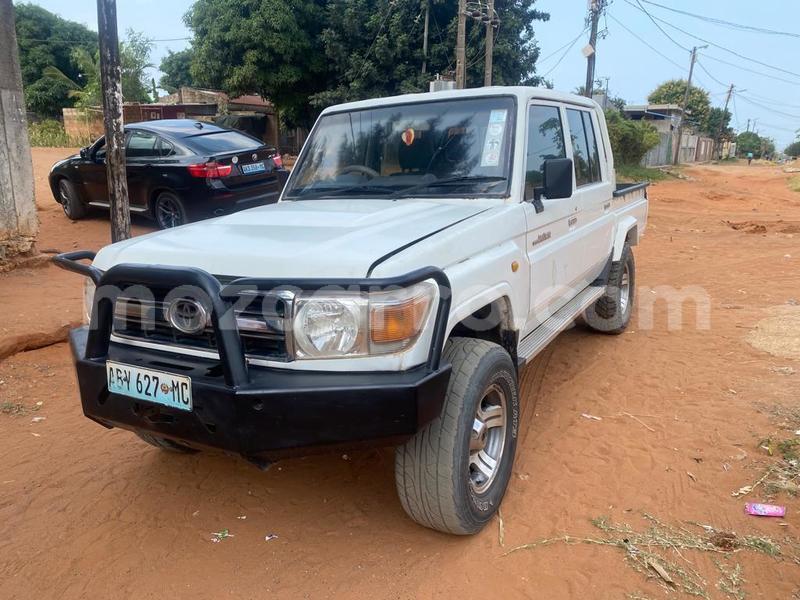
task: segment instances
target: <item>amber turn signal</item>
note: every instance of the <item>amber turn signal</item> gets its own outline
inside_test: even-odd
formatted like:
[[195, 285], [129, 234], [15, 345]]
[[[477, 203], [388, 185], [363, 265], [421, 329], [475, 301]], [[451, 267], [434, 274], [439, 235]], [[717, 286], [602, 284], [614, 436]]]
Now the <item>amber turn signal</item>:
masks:
[[370, 334], [372, 342], [379, 343], [399, 342], [413, 338], [418, 334], [422, 327], [424, 318], [431, 298], [423, 295], [414, 297], [396, 304], [386, 304], [370, 307]]

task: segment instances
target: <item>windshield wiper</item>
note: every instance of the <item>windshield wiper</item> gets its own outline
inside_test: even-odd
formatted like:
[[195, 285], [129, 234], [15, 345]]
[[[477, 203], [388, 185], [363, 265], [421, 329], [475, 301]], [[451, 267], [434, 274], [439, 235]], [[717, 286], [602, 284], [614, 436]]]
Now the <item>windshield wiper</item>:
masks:
[[342, 187], [322, 188], [307, 187], [299, 191], [297, 197], [304, 197], [308, 199], [316, 197], [326, 197], [332, 195], [341, 195], [350, 192], [361, 190], [367, 191], [372, 193], [389, 194], [393, 193], [395, 189], [384, 186], [365, 184], [354, 185]]
[[438, 180], [422, 182], [411, 186], [393, 193], [391, 197], [399, 197], [417, 190], [433, 187], [468, 184], [469, 183], [479, 183], [483, 182], [492, 184], [507, 181], [507, 177], [501, 176], [461, 175]]

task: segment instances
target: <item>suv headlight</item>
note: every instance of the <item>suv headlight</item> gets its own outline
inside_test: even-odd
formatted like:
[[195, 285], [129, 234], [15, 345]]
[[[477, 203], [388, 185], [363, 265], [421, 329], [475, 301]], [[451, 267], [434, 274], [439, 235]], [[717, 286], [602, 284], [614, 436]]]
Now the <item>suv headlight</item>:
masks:
[[412, 286], [390, 291], [365, 294], [344, 292], [338, 293], [318, 292], [298, 297], [293, 325], [296, 359], [314, 359], [363, 356], [386, 354], [402, 351], [412, 345], [419, 336], [428, 317], [436, 292], [435, 286], [427, 281]]

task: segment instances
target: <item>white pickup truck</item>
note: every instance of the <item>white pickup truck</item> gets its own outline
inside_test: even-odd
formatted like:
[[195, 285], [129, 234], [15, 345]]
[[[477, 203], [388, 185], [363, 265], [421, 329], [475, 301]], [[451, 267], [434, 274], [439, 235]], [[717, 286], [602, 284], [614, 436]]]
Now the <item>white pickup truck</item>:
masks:
[[516, 448], [520, 410], [518, 370], [579, 317], [594, 330], [618, 334], [628, 325], [635, 297], [633, 250], [644, 230], [647, 212], [646, 184], [618, 186], [603, 112], [593, 101], [578, 96], [530, 87], [492, 87], [382, 98], [330, 107], [319, 116], [278, 203], [132, 239], [92, 252], [73, 252], [56, 257], [59, 265], [87, 276], [88, 326], [72, 331], [71, 339], [84, 414], [104, 426], [127, 428], [159, 448], [188, 452], [211, 447], [236, 453], [262, 466], [285, 455], [361, 445], [396, 446], [396, 483], [401, 503], [412, 519], [425, 526], [456, 534], [476, 533], [497, 511], [509, 481]]

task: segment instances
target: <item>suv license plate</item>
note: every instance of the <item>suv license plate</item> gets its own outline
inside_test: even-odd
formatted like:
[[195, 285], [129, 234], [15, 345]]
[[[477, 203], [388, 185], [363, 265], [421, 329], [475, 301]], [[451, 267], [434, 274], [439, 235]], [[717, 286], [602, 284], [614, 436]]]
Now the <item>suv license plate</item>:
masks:
[[247, 175], [265, 172], [266, 168], [264, 162], [262, 162], [247, 164], [242, 164], [241, 167], [243, 174]]
[[108, 390], [109, 392], [155, 403], [172, 408], [188, 411], [192, 411], [192, 394], [191, 381], [189, 377], [148, 369], [141, 368], [111, 361], [106, 361]]

